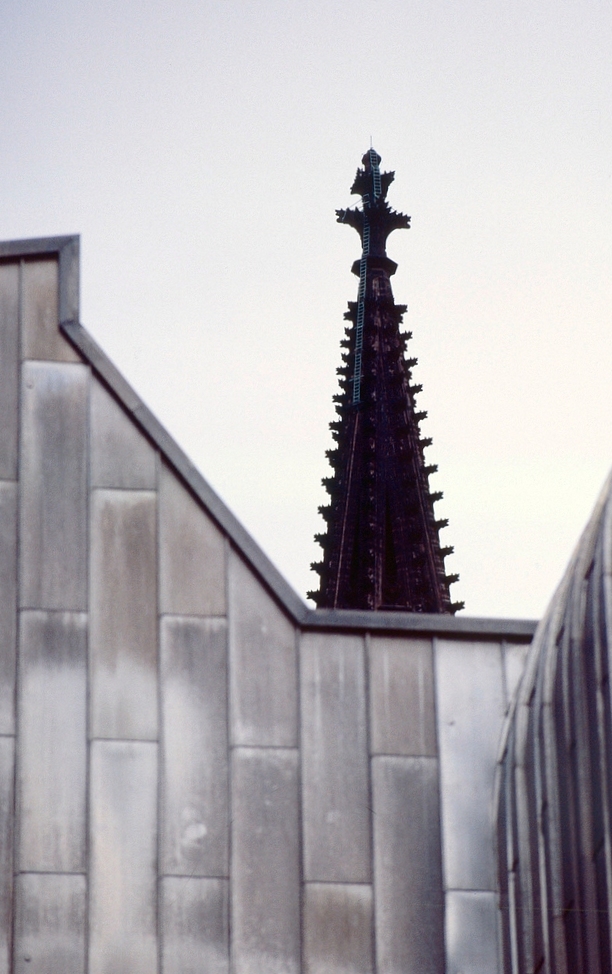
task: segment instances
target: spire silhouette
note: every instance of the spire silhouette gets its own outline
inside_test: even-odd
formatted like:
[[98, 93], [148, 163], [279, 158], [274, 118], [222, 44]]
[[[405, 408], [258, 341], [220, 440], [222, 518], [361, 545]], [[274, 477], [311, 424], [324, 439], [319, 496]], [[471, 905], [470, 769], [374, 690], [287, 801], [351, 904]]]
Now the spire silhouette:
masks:
[[361, 196], [362, 207], [336, 211], [338, 222], [350, 224], [361, 235], [362, 255], [351, 268], [359, 278], [357, 302], [350, 302], [345, 317], [351, 324], [345, 330], [343, 365], [339, 370], [341, 392], [334, 397], [338, 419], [330, 424], [337, 445], [327, 453], [333, 474], [322, 481], [330, 496], [329, 504], [319, 509], [327, 524], [327, 532], [316, 536], [323, 549], [322, 561], [311, 566], [320, 574], [320, 590], [309, 593], [319, 607], [445, 613], [455, 613], [464, 603], [451, 603], [449, 587], [459, 576], [445, 574], [444, 557], [454, 549], [440, 547], [439, 531], [448, 521], [435, 519], [433, 505], [443, 494], [429, 490], [428, 478], [438, 467], [424, 463], [424, 450], [432, 441], [420, 437], [419, 423], [427, 414], [416, 409], [415, 398], [422, 386], [410, 384], [416, 360], [403, 355], [412, 333], [399, 332], [406, 306], [395, 305], [390, 279], [398, 267], [386, 254], [386, 240], [393, 230], [410, 228], [410, 217], [391, 209], [385, 198], [395, 173], [380, 173], [380, 157], [372, 147], [364, 156], [350, 191]]

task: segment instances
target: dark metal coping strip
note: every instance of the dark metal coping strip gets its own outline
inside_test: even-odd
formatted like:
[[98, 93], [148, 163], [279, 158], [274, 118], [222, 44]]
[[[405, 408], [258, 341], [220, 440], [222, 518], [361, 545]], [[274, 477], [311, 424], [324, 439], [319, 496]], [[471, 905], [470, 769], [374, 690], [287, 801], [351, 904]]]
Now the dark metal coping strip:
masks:
[[136, 423], [159, 450], [259, 577], [271, 594], [296, 625], [305, 630], [349, 631], [438, 635], [466, 639], [507, 640], [524, 643], [530, 643], [537, 625], [535, 620], [476, 618], [402, 612], [379, 612], [309, 609], [149, 409], [73, 314], [78, 307], [78, 273], [79, 239], [76, 235], [32, 240], [0, 242], [0, 259], [58, 254], [60, 265], [60, 329], [112, 392]]
[[473, 618], [398, 612], [372, 612], [348, 610], [312, 610], [307, 607], [249, 534], [200, 473], [87, 332], [79, 323], [67, 322], [59, 327], [113, 392], [140, 427], [163, 454], [242, 555], [297, 624], [306, 629], [392, 631], [483, 638], [501, 638], [531, 641], [537, 622], [523, 620]]

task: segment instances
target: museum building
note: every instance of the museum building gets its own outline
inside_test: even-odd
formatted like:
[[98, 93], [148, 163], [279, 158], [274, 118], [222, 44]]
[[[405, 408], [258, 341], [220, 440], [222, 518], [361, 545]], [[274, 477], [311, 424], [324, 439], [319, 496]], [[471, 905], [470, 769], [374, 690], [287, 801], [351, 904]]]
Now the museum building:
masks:
[[493, 974], [549, 971], [609, 971], [610, 823], [608, 797], [610, 726], [607, 629], [611, 549], [607, 494], [548, 616], [539, 629], [520, 683], [536, 623], [456, 615], [433, 507], [410, 371], [389, 279], [395, 266], [386, 255], [385, 237], [410, 219], [389, 209], [385, 195], [394, 174], [379, 173], [379, 157], [370, 150], [353, 186], [363, 205], [338, 215], [361, 233], [358, 300], [349, 306], [346, 367], [341, 382], [318, 593], [311, 610], [295, 593], [79, 322], [79, 238], [67, 237], [0, 243], [0, 974]]

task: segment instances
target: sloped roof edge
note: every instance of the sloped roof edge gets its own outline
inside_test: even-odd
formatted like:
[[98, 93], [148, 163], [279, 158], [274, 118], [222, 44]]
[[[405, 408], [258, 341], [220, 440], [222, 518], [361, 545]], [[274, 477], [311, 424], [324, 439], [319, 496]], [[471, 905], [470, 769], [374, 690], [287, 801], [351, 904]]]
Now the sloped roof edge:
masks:
[[76, 322], [61, 322], [60, 329], [119, 400], [124, 407], [202, 504], [274, 595], [297, 622], [302, 622], [309, 610], [255, 542], [236, 517], [224, 503], [174, 440], [119, 372], [82, 325]]
[[316, 610], [308, 608], [236, 517], [221, 499], [79, 321], [78, 289], [79, 283], [79, 237], [75, 235], [0, 242], [0, 260], [57, 255], [59, 260], [59, 290], [60, 330], [108, 387], [229, 538], [232, 544], [255, 572], [274, 598], [298, 626], [306, 630], [344, 630], [449, 636], [467, 639], [506, 639], [517, 642], [530, 642], [537, 624], [532, 620], [462, 617], [401, 612], [372, 612], [349, 610]]
[[501, 638], [530, 642], [537, 622], [526, 620], [455, 617], [448, 615], [431, 615], [403, 612], [372, 612], [349, 610], [315, 610], [308, 608], [243, 526], [104, 353], [81, 324], [66, 321], [60, 325], [61, 330], [110, 389], [199, 500], [277, 600], [301, 628], [315, 630], [361, 630], [432, 634], [469, 638]]

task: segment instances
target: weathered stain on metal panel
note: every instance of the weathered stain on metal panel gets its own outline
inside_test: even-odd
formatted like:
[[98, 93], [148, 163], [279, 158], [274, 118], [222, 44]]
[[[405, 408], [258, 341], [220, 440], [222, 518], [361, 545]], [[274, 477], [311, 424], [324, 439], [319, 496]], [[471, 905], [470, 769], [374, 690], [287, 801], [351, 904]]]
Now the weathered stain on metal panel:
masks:
[[20, 465], [20, 605], [25, 608], [83, 610], [87, 607], [87, 410], [89, 369], [85, 366], [59, 363], [27, 362], [23, 364], [22, 398], [22, 433]]
[[310, 881], [368, 883], [371, 877], [370, 826], [364, 647], [363, 639], [357, 636], [306, 634], [300, 640], [300, 675], [301, 691], [304, 857], [305, 878]]
[[237, 974], [298, 974], [300, 967], [300, 891], [298, 797], [298, 752], [290, 749], [238, 748], [232, 752], [232, 889], [231, 893], [232, 971]]
[[157, 745], [151, 742], [93, 741], [91, 745], [89, 945], [89, 974], [154, 974], [158, 969], [158, 947], [156, 926], [157, 902]]
[[15, 480], [17, 475], [17, 468], [19, 373], [19, 263], [0, 264], [0, 416], [3, 420], [0, 424], [0, 479]]
[[59, 331], [59, 285], [58, 262], [56, 258], [23, 261], [21, 266], [22, 318], [22, 358], [26, 359], [71, 362], [80, 362], [81, 358]]
[[371, 749], [373, 754], [417, 756], [436, 756], [436, 738], [433, 678], [433, 656], [431, 640], [420, 639], [372, 637], [369, 646]]
[[297, 665], [295, 631], [293, 626], [238, 555], [231, 551], [229, 557], [229, 624], [231, 736], [233, 745], [294, 747], [297, 743]]
[[225, 580], [225, 546], [223, 536], [202, 508], [166, 464], [162, 464], [160, 474], [160, 612], [169, 614], [224, 615], [226, 611]]
[[441, 974], [444, 970], [444, 897], [442, 883], [439, 802], [438, 761], [432, 758], [388, 757], [379, 756], [372, 759], [375, 916], [377, 967], [378, 974], [395, 974], [400, 971], [410, 974]]
[[132, 419], [126, 414], [117, 401], [98, 381], [94, 380], [91, 385], [90, 404], [91, 429], [90, 438], [90, 483], [92, 487], [101, 487], [135, 489], [156, 489], [156, 452]]
[[493, 843], [492, 802], [497, 753], [505, 709], [503, 690], [501, 648], [498, 643], [456, 642], [439, 639], [435, 645], [438, 728], [441, 768], [443, 850], [445, 885], [447, 889], [469, 889], [494, 890], [496, 886]]
[[344, 974], [349, 971], [353, 974], [373, 974], [372, 915], [372, 889], [370, 885], [319, 883], [306, 883], [304, 890], [304, 931], [303, 964], [304, 974]]
[[15, 726], [15, 706], [14, 702], [15, 684], [17, 590], [17, 484], [10, 482], [0, 482], [0, 648], [0, 734], [13, 734]]
[[23, 611], [20, 625], [18, 707], [19, 719], [17, 790], [19, 816], [17, 861], [20, 872], [83, 872], [86, 864], [86, 784], [87, 739], [86, 718], [87, 618], [85, 614], [38, 611]]
[[90, 653], [91, 667], [91, 732], [93, 737], [106, 738], [156, 740], [158, 735], [157, 676], [157, 621], [156, 496], [154, 492], [107, 490], [92, 491], [91, 523], [90, 607], [91, 611]]
[[193, 876], [228, 876], [228, 843], [229, 845], [227, 694], [227, 627], [225, 619], [164, 616], [161, 621], [160, 656], [163, 742], [161, 873]]
[[11, 974], [11, 942], [13, 911], [13, 885], [14, 863], [13, 841], [14, 823], [14, 739], [10, 737], [0, 737], [0, 974]]
[[17, 877], [14, 958], [14, 974], [85, 974], [86, 880], [84, 876], [25, 874]]
[[495, 893], [478, 891], [449, 891], [446, 895], [446, 945], [447, 959], [446, 974], [498, 974], [500, 967], [497, 930], [498, 926], [498, 913]]
[[165, 877], [161, 882], [161, 903], [160, 908], [162, 951], [162, 973], [167, 974], [229, 974], [229, 885], [228, 880], [180, 877]]

